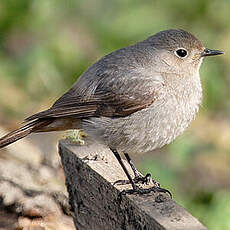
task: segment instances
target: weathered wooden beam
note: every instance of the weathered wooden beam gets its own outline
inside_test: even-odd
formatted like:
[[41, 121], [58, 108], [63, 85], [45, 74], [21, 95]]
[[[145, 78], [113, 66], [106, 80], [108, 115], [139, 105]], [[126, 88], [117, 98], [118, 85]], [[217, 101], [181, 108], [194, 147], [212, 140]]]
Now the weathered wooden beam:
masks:
[[83, 146], [72, 144], [62, 140], [59, 144], [59, 150], [66, 178], [66, 184], [69, 194], [69, 200], [74, 216], [75, 225], [77, 230], [117, 230], [121, 229], [155, 230], [208, 230], [201, 223], [183, 208], [165, 194], [159, 194], [153, 193], [146, 195], [125, 195], [119, 196], [120, 191], [124, 189], [130, 188], [129, 185], [119, 185], [114, 186], [113, 182], [120, 179], [126, 179], [126, 177], [117, 161], [110, 150], [104, 147], [94, 143], [87, 143]]

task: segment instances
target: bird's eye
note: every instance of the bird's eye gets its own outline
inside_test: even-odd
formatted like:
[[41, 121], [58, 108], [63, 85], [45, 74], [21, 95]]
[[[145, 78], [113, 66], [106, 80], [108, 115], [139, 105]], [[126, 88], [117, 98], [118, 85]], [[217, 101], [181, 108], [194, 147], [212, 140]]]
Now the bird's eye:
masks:
[[175, 52], [177, 56], [181, 58], [185, 58], [187, 55], [188, 54], [186, 50], [182, 48], [178, 49], [175, 51]]

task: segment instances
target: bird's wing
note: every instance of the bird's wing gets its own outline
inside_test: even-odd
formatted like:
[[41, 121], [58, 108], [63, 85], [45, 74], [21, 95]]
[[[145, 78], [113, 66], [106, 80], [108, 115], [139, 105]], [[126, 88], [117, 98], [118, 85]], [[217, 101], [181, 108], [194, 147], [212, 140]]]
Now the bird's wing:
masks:
[[161, 90], [164, 85], [163, 79], [161, 75], [152, 71], [147, 71], [144, 67], [136, 68], [119, 63], [118, 65], [109, 65], [105, 62], [104, 67], [100, 62], [99, 64], [93, 66], [86, 71], [70, 90], [57, 100], [51, 108], [45, 111], [33, 115], [27, 118], [25, 121], [30, 121], [36, 119], [54, 117], [65, 117], [72, 116], [75, 118], [85, 118], [95, 116], [118, 117], [123, 117], [145, 108], [152, 104], [160, 95], [162, 91]]
[[109, 88], [107, 84], [99, 84], [94, 94], [85, 98], [78, 95], [67, 94], [59, 99], [57, 104], [54, 104], [51, 108], [47, 110], [34, 115], [26, 119], [26, 121], [30, 121], [36, 119], [42, 118], [57, 117], [62, 117], [73, 116], [76, 118], [85, 118], [95, 116], [118, 117], [123, 117], [145, 108], [152, 104], [158, 98], [160, 90], [159, 90], [162, 86], [162, 82], [154, 82], [149, 79], [136, 80], [136, 81], [130, 79], [119, 86], [118, 82], [114, 82], [114, 86]]

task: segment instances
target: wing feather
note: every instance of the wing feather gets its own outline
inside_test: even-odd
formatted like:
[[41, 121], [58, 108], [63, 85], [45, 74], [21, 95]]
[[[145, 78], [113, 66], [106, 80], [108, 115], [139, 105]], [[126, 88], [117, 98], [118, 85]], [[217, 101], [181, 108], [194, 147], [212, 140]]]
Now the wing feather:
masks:
[[[84, 118], [96, 116], [115, 117], [124, 117], [147, 107], [153, 103], [160, 96], [162, 87], [164, 87], [163, 77], [158, 73], [154, 73], [151, 68], [148, 72], [148, 67], [143, 67], [142, 63], [135, 63], [136, 59], [132, 60], [133, 56], [129, 56], [127, 61], [124, 56], [115, 56], [112, 52], [111, 56], [106, 56], [98, 62], [90, 67], [87, 71], [83, 73], [79, 80], [74, 85], [71, 89], [55, 102], [51, 108], [45, 111], [32, 115], [25, 120], [26, 122], [41, 118], [58, 117], [66, 117], [71, 116], [75, 118]], [[124, 63], [128, 63], [129, 61], [131, 64], [124, 65]]]

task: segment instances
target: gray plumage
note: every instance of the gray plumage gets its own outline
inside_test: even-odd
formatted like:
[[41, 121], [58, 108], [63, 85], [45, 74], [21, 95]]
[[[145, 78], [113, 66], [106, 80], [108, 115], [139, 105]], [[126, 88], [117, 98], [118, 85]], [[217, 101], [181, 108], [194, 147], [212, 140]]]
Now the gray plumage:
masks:
[[[184, 131], [195, 117], [202, 99], [202, 90], [200, 81], [199, 70], [203, 57], [208, 55], [200, 41], [191, 34], [182, 30], [166, 30], [158, 33], [143, 41], [116, 51], [104, 57], [87, 69], [69, 91], [56, 101], [52, 107], [47, 110], [34, 115], [26, 119], [27, 122], [43, 120], [47, 119], [51, 121], [46, 127], [42, 126], [33, 132], [60, 130], [71, 128], [80, 128], [85, 130], [94, 139], [108, 146], [113, 149], [127, 153], [146, 152], [162, 146], [169, 143]], [[187, 53], [186, 57], [181, 57], [175, 52], [179, 49], [184, 49]], [[222, 54], [219, 51], [215, 51], [212, 55]]]

